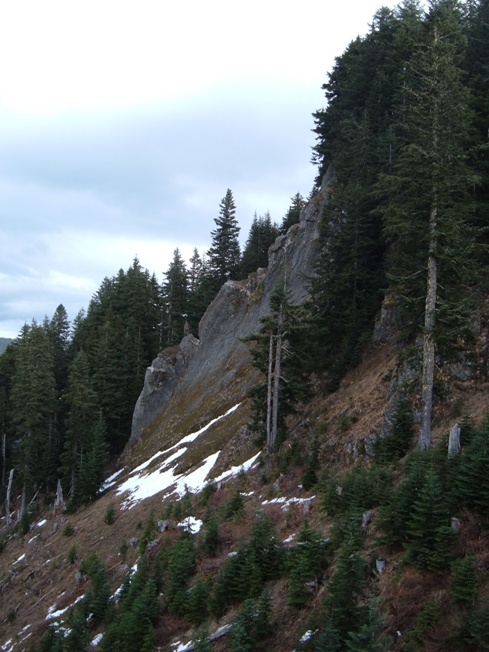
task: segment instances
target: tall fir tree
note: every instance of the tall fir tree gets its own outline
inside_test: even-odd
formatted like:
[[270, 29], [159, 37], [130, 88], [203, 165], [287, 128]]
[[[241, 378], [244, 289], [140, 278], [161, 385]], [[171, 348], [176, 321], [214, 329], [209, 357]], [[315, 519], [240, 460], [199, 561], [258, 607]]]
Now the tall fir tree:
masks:
[[188, 298], [189, 293], [188, 284], [188, 273], [183, 259], [178, 248], [176, 248], [173, 254], [173, 258], [165, 274], [165, 280], [163, 284], [163, 298], [165, 303], [166, 315], [166, 327], [164, 330], [164, 345], [169, 346], [179, 343], [184, 334], [185, 325], [187, 322]]
[[236, 208], [232, 192], [229, 188], [220, 204], [219, 216], [214, 219], [217, 228], [211, 232], [212, 242], [208, 254], [210, 273], [213, 283], [215, 294], [225, 282], [230, 279], [236, 279], [239, 273], [241, 252], [240, 254], [239, 235], [240, 229], [235, 216]]
[[54, 432], [57, 396], [54, 369], [54, 355], [52, 343], [45, 329], [34, 321], [30, 326], [25, 325], [21, 332], [16, 359], [16, 366], [11, 395], [16, 438], [16, 465], [24, 488], [29, 492], [43, 484], [47, 488], [54, 488], [56, 464], [53, 465], [53, 453], [56, 444]]
[[279, 233], [277, 225], [272, 222], [269, 211], [263, 216], [259, 216], [255, 213], [243, 252], [241, 263], [241, 275], [244, 279], [249, 273], [254, 272], [259, 268], [268, 267], [268, 250], [270, 246], [275, 240]]
[[300, 214], [302, 210], [306, 204], [306, 202], [300, 193], [296, 193], [291, 199], [291, 203], [285, 215], [282, 220], [279, 230], [281, 234], [285, 234], [291, 226], [299, 222]]
[[307, 343], [308, 324], [306, 315], [301, 306], [293, 306], [284, 285], [280, 283], [270, 298], [270, 315], [261, 319], [262, 330], [244, 340], [251, 344], [252, 364], [261, 371], [264, 377], [263, 382], [251, 389], [249, 395], [252, 400], [252, 420], [250, 424], [251, 430], [256, 433], [258, 441], [265, 441], [269, 450], [273, 450], [286, 434], [286, 417], [295, 412], [296, 406], [310, 398], [311, 386], [309, 377], [310, 371], [310, 362]]
[[459, 3], [452, 1], [432, 2], [426, 22], [424, 38], [409, 63], [409, 72], [402, 106], [398, 108], [402, 115], [405, 143], [400, 149], [392, 174], [382, 179], [388, 188], [388, 199], [384, 210], [385, 230], [390, 246], [390, 287], [412, 329], [423, 334], [422, 369], [422, 416], [418, 440], [419, 450], [431, 447], [431, 428], [435, 355], [436, 349], [443, 351], [443, 343], [461, 344], [468, 331], [468, 320], [474, 307], [474, 265], [476, 261], [471, 215], [470, 192], [477, 179], [467, 162], [467, 147], [471, 122], [468, 92], [462, 81], [461, 61], [464, 44]]
[[98, 410], [98, 400], [90, 376], [88, 360], [84, 351], [80, 350], [76, 356], [71, 367], [68, 383], [68, 388], [64, 398], [67, 405], [67, 419], [66, 423], [67, 429], [64, 446], [64, 451], [61, 457], [61, 474], [64, 480], [65, 490], [73, 494], [76, 482], [76, 477], [79, 471], [80, 460], [88, 453], [91, 441], [91, 434], [97, 420]]

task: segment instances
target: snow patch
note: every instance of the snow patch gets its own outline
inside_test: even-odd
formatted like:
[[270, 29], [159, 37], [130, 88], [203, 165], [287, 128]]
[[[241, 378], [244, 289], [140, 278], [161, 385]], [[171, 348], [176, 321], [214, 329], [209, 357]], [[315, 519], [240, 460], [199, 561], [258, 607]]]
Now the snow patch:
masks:
[[24, 554], [26, 553], [22, 554], [16, 561], [14, 561], [12, 565], [14, 565], [18, 563], [24, 559], [26, 555]]
[[43, 519], [37, 523], [36, 526], [37, 527], [41, 527], [47, 523], [47, 519]]
[[[191, 443], [218, 421], [226, 417], [237, 409], [241, 403], [238, 403], [222, 415], [212, 420], [199, 430], [184, 437], [174, 445], [164, 451], [160, 451], [131, 471], [130, 477], [117, 488], [116, 493], [120, 495], [125, 493], [129, 494], [123, 502], [120, 508], [129, 509], [139, 502], [158, 493], [171, 490], [181, 497], [188, 491], [197, 492], [202, 490], [207, 476], [213, 467], [221, 451], [208, 456], [198, 468], [185, 474], [175, 474], [175, 466], [170, 466], [173, 462], [184, 454], [188, 448], [185, 444]], [[155, 460], [162, 457], [166, 458], [151, 472], [144, 473], [145, 469]], [[234, 467], [226, 475], [234, 473]], [[107, 480], [111, 480], [113, 476]]]
[[311, 502], [316, 496], [312, 496], [308, 498], [299, 498], [293, 497], [288, 499], [284, 497], [281, 497], [269, 500], [262, 501], [263, 506], [274, 504], [280, 504], [282, 505], [281, 509], [285, 511], [293, 504], [302, 504]]
[[102, 492], [114, 485], [117, 478], [123, 471], [125, 469], [120, 469], [106, 479], [102, 484], [99, 490], [101, 492]]
[[170, 644], [172, 648], [176, 648], [174, 652], [185, 652], [188, 650], [192, 649], [193, 644], [191, 640], [189, 643], [184, 644], [179, 641], [175, 642], [177, 643]]
[[[117, 488], [117, 494], [130, 493], [121, 505], [122, 509], [129, 509], [139, 502], [158, 493], [172, 489], [172, 493], [177, 493], [181, 498], [187, 491], [200, 492], [205, 484], [205, 479], [215, 463], [220, 453], [220, 450], [205, 459], [200, 467], [193, 471], [185, 474], [175, 475], [175, 467], [169, 468], [166, 461], [161, 468], [148, 474], [130, 478]], [[171, 456], [172, 461], [183, 454], [185, 448]]]
[[[62, 609], [56, 611], [57, 603], [49, 607], [47, 615], [45, 619], [47, 621], [56, 619], [60, 616], [67, 612], [69, 609], [75, 605], [85, 597], [82, 595], [75, 599], [75, 601], [70, 605]], [[57, 625], [57, 622], [52, 624]]]
[[312, 630], [309, 630], [305, 632], [300, 639], [300, 643], [304, 643], [311, 639], [314, 633]]
[[199, 532], [203, 525], [203, 521], [192, 516], [189, 516], [181, 522], [177, 524], [177, 527], [181, 527], [184, 531], [188, 531], [192, 534], [195, 534]]
[[103, 633], [99, 633], [93, 638], [90, 644], [93, 647], [95, 647], [102, 641], [103, 637]]
[[233, 466], [230, 470], [226, 471], [216, 478], [214, 478], [214, 481], [217, 482], [237, 476], [241, 471], [246, 472], [251, 469], [254, 463], [261, 453], [261, 451], [254, 456], [239, 466]]

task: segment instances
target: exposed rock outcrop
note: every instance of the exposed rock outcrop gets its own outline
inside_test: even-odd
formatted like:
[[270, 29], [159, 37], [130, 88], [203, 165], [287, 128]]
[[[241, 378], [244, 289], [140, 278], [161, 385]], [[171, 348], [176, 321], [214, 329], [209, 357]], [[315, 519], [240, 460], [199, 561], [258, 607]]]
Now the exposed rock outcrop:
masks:
[[162, 407], [171, 397], [176, 386], [178, 379], [186, 367], [189, 359], [193, 354], [201, 342], [190, 334], [185, 336], [179, 346], [161, 352], [146, 371], [144, 385], [135, 407], [129, 444], [133, 443], [140, 437], [145, 426], [149, 424], [159, 413]]
[[292, 226], [286, 235], [280, 236], [270, 247], [268, 268], [259, 270], [242, 281], [229, 281], [225, 283], [207, 310], [199, 325], [199, 341], [190, 335], [185, 337], [179, 346], [162, 352], [147, 370], [144, 387], [136, 406], [129, 446], [133, 455], [135, 445], [148, 427], [158, 432], [157, 440], [166, 439], [166, 434], [183, 427], [178, 422], [184, 415], [191, 420], [194, 413], [196, 423], [214, 417], [232, 404], [244, 400], [248, 389], [257, 380], [257, 371], [251, 366], [248, 347], [240, 340], [260, 329], [260, 318], [268, 314], [270, 297], [279, 282], [286, 282], [292, 301], [297, 304], [303, 302], [308, 292], [309, 283], [313, 270], [319, 219], [326, 196], [324, 188], [303, 209], [299, 223]]

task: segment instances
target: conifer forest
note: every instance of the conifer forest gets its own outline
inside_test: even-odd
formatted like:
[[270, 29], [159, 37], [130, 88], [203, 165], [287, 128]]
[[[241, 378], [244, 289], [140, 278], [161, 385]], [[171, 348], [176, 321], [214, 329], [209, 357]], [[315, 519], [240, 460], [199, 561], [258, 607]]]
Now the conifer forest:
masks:
[[[311, 117], [313, 161], [317, 174], [307, 199], [291, 190], [290, 208], [276, 223], [268, 212], [254, 216], [243, 247], [232, 189], [227, 189], [215, 213], [209, 248], [185, 261], [177, 247], [161, 281], [135, 258], [131, 266], [102, 281], [86, 309], [70, 320], [62, 304], [41, 323], [28, 322], [0, 356], [1, 484], [0, 560], [29, 534], [40, 511], [64, 496], [62, 542], [70, 548], [63, 560], [72, 575], [77, 569], [88, 588], [67, 614], [64, 630], [44, 623], [37, 636], [13, 649], [34, 652], [74, 652], [97, 648], [107, 652], [150, 652], [154, 650], [344, 652], [489, 650], [489, 406], [486, 399], [489, 371], [489, 0], [403, 0], [396, 8], [376, 11], [367, 34], [352, 41], [324, 80], [324, 104]], [[241, 472], [224, 489], [209, 481], [198, 494], [190, 491], [139, 518], [135, 545], [121, 539], [116, 555], [127, 567], [115, 600], [112, 566], [96, 551], [82, 550], [68, 525], [104, 498], [103, 481], [127, 459], [134, 409], [144, 385], [146, 370], [161, 351], [177, 356], [182, 337], [199, 338], [199, 323], [229, 280], [239, 288], [254, 287], [251, 302], [262, 300], [260, 283], [276, 242], [292, 242], [308, 209], [321, 206], [305, 302], [293, 300], [291, 270], [284, 268], [252, 333], [235, 341], [246, 350], [252, 383], [246, 390], [247, 418], [232, 447], [261, 453], [254, 481]], [[307, 505], [297, 518], [281, 508], [279, 490], [295, 491], [298, 484]], [[199, 516], [203, 529], [163, 532], [161, 524]], [[382, 410], [374, 417], [362, 403], [361, 392], [382, 391]], [[103, 516], [107, 532], [115, 530], [120, 514], [112, 502]], [[361, 385], [382, 355], [390, 361], [366, 389]], [[7, 596], [11, 580], [7, 568], [0, 573], [0, 592]], [[370, 418], [359, 447], [350, 433]], [[14, 605], [2, 616], [11, 628], [19, 616]], [[192, 647], [172, 643], [186, 634]], [[276, 516], [264, 509], [275, 500]], [[259, 492], [270, 500], [252, 503]], [[229, 452], [228, 468], [237, 463]], [[285, 527], [296, 531], [284, 539]]]

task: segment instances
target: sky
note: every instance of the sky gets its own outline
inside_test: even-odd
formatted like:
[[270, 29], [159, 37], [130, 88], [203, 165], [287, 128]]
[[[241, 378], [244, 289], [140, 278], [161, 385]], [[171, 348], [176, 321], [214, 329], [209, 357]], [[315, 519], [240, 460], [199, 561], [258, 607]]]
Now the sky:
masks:
[[59, 304], [65, 305], [70, 321], [87, 305], [103, 279], [131, 266], [134, 257], [161, 281], [177, 246], [187, 262], [196, 247], [202, 255], [209, 247], [219, 205], [228, 188], [232, 189], [243, 245], [255, 212], [280, 222], [297, 191], [307, 198], [317, 172], [310, 159], [315, 140], [313, 112], [325, 106], [323, 84], [336, 59], [356, 36], [366, 34], [375, 12], [382, 5], [393, 7], [397, 2], [370, 0], [308, 0], [286, 3], [270, 0], [227, 1], [107, 0], [72, 2], [65, 0], [19, 0], [0, 7], [0, 278], [0, 337], [16, 337], [24, 323], [51, 317]]

